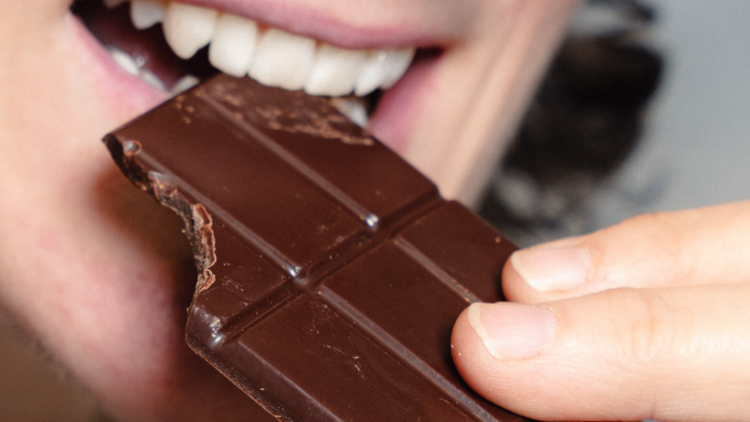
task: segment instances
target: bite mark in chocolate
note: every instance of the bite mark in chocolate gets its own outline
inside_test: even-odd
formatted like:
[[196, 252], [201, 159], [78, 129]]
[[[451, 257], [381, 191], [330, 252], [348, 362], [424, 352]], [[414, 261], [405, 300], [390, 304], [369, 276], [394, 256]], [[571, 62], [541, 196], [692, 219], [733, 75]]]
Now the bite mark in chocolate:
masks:
[[185, 225], [184, 232], [193, 248], [193, 256], [198, 272], [198, 279], [196, 289], [196, 295], [210, 287], [216, 279], [210, 268], [216, 263], [215, 241], [212, 226], [212, 217], [201, 203], [192, 204], [183, 196], [179, 192], [176, 184], [163, 174], [152, 171], [149, 175], [149, 182], [155, 198], [163, 205], [173, 210], [182, 218]]
[[[372, 136], [365, 131], [355, 132], [345, 129], [351, 125], [351, 121], [343, 115], [327, 101], [321, 101], [311, 107], [308, 99], [308, 95], [301, 91], [293, 92], [289, 104], [271, 104], [260, 102], [250, 92], [243, 96], [236, 95], [237, 88], [236, 81], [225, 81], [220, 83], [216, 83], [210, 87], [210, 98], [229, 105], [234, 109], [234, 117], [241, 121], [247, 120], [250, 124], [265, 126], [271, 129], [294, 133], [303, 133], [314, 137], [335, 140], [350, 144], [369, 146], [374, 144]], [[252, 112], [242, 112], [243, 108]]]
[[499, 277], [504, 261], [515, 248], [486, 223], [458, 203], [443, 200], [431, 182], [356, 125], [349, 123], [324, 99], [262, 86], [250, 80], [221, 75], [161, 106], [104, 138], [116, 162], [131, 181], [183, 216], [199, 270], [199, 282], [189, 313], [186, 342], [277, 419], [284, 421], [524, 421], [475, 394], [461, 379], [450, 357], [450, 333], [456, 317], [470, 302], [501, 300]]

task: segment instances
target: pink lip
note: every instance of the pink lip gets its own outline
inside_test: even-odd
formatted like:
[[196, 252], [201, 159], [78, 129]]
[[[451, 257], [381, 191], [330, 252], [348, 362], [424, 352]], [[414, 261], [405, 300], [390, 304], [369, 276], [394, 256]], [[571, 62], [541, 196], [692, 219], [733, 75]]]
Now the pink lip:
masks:
[[136, 77], [129, 74], [119, 67], [100, 43], [94, 37], [80, 20], [71, 16], [78, 45], [82, 47], [89, 57], [91, 83], [97, 87], [103, 105], [108, 108], [111, 114], [123, 123], [152, 108], [169, 98], [168, 94], [155, 88]]
[[[93, 37], [79, 20], [75, 18], [79, 41], [92, 58], [94, 78], [105, 103], [123, 123], [152, 108], [169, 98], [168, 94], [161, 91], [122, 70], [112, 59], [100, 43]], [[408, 70], [405, 76], [393, 87], [386, 92], [371, 121], [371, 130], [382, 141], [398, 152], [405, 149], [413, 126], [418, 117], [420, 105], [429, 97], [430, 73], [440, 61], [439, 57], [421, 61]], [[317, 26], [328, 34], [350, 32], [352, 29], [343, 25], [333, 29], [325, 21]], [[399, 45], [395, 40], [415, 40], [414, 35], [405, 32], [400, 35], [389, 34], [379, 39], [388, 38], [393, 45]], [[348, 38], [350, 45], [364, 45], [356, 39], [364, 40], [374, 31], [363, 31], [356, 37]], [[216, 0], [211, 2], [212, 6], [225, 3], [237, 4], [232, 0]], [[385, 47], [368, 39], [369, 45]], [[200, 0], [200, 5], [207, 5], [208, 1]], [[199, 1], [188, 0], [198, 5]]]
[[384, 23], [361, 22], [356, 24], [344, 21], [332, 15], [324, 9], [299, 4], [293, 0], [181, 0], [178, 2], [219, 10], [245, 17], [289, 32], [308, 37], [337, 46], [351, 49], [441, 46], [451, 42], [449, 35], [438, 36], [420, 28], [418, 19]]
[[433, 84], [432, 79], [432, 73], [440, 59], [438, 56], [415, 62], [408, 71], [396, 85], [385, 92], [375, 112], [370, 119], [368, 129], [377, 137], [395, 151], [399, 153], [405, 153], [412, 129], [419, 117], [422, 103], [430, 98], [430, 93]]

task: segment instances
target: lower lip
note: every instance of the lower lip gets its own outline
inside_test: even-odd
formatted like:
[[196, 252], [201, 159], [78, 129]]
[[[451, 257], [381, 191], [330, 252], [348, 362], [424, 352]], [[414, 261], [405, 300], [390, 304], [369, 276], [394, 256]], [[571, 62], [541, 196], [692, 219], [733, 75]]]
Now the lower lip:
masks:
[[384, 93], [375, 111], [369, 120], [368, 128], [377, 138], [381, 140], [393, 150], [402, 154], [406, 149], [417, 122], [419, 121], [423, 103], [430, 99], [430, 93], [433, 89], [433, 80], [432, 76], [438, 64], [439, 57], [431, 57], [415, 62], [399, 82], [393, 87]]
[[169, 95], [155, 88], [143, 81], [129, 74], [117, 65], [106, 50], [78, 18], [71, 14], [78, 45], [82, 46], [90, 58], [89, 67], [91, 71], [88, 76], [92, 78], [91, 82], [100, 94], [102, 105], [108, 108], [109, 113], [122, 123], [126, 122], [146, 111], [169, 99]]
[[[91, 66], [93, 82], [102, 96], [102, 101], [119, 123], [123, 124], [170, 98], [168, 94], [159, 90], [126, 72], [117, 65], [103, 46], [89, 31], [79, 19], [72, 15], [79, 44], [83, 46], [91, 58]], [[373, 134], [396, 152], [403, 152], [407, 146], [409, 138], [419, 118], [420, 106], [429, 96], [431, 75], [440, 57], [430, 57], [417, 61], [394, 87], [386, 91], [372, 116], [368, 127]]]

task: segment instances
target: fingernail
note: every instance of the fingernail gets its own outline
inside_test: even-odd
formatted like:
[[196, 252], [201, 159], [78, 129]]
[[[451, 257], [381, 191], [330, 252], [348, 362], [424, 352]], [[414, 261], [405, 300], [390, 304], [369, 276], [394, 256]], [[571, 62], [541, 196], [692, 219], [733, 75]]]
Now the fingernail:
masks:
[[480, 338], [491, 355], [500, 360], [515, 360], [528, 358], [538, 355], [541, 349], [551, 340], [556, 326], [557, 320], [553, 313], [546, 309], [535, 306], [504, 302], [495, 304], [475, 303], [468, 308], [468, 322]]
[[591, 267], [591, 257], [587, 248], [573, 246], [571, 247], [544, 247], [520, 250], [514, 253], [510, 258], [510, 262], [513, 267], [526, 283], [539, 292], [547, 292], [567, 290], [577, 287], [586, 281]]

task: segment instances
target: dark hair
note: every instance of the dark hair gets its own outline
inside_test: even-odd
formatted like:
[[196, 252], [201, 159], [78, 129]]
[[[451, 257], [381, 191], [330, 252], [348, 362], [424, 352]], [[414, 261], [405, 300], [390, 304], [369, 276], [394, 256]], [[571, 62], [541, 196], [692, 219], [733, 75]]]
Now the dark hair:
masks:
[[571, 34], [562, 45], [535, 97], [506, 155], [500, 164], [480, 208], [481, 214], [512, 238], [524, 238], [531, 232], [556, 232], [576, 219], [585, 218], [585, 200], [593, 188], [613, 174], [638, 144], [645, 107], [659, 85], [663, 68], [663, 61], [658, 54], [639, 41], [637, 36], [654, 18], [653, 10], [634, 0], [593, 0], [594, 7], [617, 7], [620, 14], [632, 24], [597, 34]]

